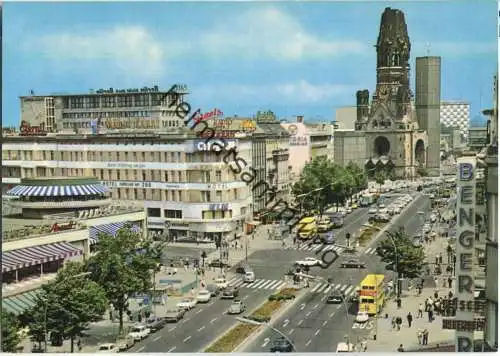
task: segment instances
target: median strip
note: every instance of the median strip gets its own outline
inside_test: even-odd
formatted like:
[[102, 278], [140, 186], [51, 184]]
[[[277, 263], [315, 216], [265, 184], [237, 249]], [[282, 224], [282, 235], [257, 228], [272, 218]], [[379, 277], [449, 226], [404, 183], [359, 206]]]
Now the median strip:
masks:
[[387, 223], [380, 222], [376, 222], [372, 224], [372, 226], [365, 228], [361, 233], [358, 239], [360, 246], [365, 246], [369, 243], [373, 236], [377, 234]]
[[[218, 339], [203, 351], [212, 353], [221, 352], [232, 352], [260, 327], [259, 325], [242, 323], [239, 323]], [[262, 323], [271, 321], [271, 316], [289, 300], [293, 299], [298, 291], [290, 288], [285, 288], [279, 292], [270, 296], [269, 299], [253, 311], [250, 315], [245, 317], [247, 319]]]

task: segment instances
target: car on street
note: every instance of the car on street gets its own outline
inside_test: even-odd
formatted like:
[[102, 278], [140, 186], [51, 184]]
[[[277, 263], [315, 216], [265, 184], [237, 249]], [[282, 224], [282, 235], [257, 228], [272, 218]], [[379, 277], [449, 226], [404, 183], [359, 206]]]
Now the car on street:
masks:
[[293, 345], [287, 340], [283, 337], [274, 340], [270, 349], [270, 352], [274, 353], [279, 352], [281, 353], [286, 352], [292, 352], [293, 350]]
[[340, 342], [337, 344], [336, 353], [353, 352], [355, 351], [355, 345], [352, 343], [347, 344], [346, 342]]
[[388, 222], [392, 219], [391, 218], [389, 214], [380, 213], [377, 213], [377, 214], [369, 218], [369, 221], [370, 223], [375, 222]]
[[296, 261], [295, 264], [301, 266], [309, 266], [307, 267], [319, 266], [322, 264], [321, 260], [311, 257], [307, 257], [303, 259]]
[[146, 321], [146, 325], [151, 331], [151, 333], [154, 333], [162, 329], [165, 325], [165, 320], [161, 318], [156, 317], [152, 317]]
[[110, 343], [107, 343], [99, 345], [98, 352], [99, 353], [115, 353], [119, 352], [119, 348], [115, 345], [117, 344]]
[[208, 266], [210, 267], [219, 268], [229, 267], [229, 264], [225, 262], [220, 260], [221, 259], [215, 259], [210, 262], [209, 262]]
[[377, 208], [375, 207], [370, 207], [370, 209], [368, 211], [369, 214], [376, 214], [377, 212]]
[[150, 335], [151, 331], [151, 330], [144, 325], [134, 325], [128, 335], [126, 335], [132, 338], [136, 341], [140, 341], [146, 338]]
[[351, 203], [351, 208], [353, 209], [357, 209], [358, 208], [358, 204], [357, 203], [353, 203], [352, 205]]
[[364, 323], [368, 321], [369, 320], [369, 316], [367, 312], [366, 312], [361, 311], [357, 313], [355, 321], [358, 323]]
[[429, 233], [431, 230], [431, 225], [429, 224], [424, 224], [422, 227], [422, 232], [425, 234]]
[[346, 206], [345, 212], [348, 214], [352, 213], [352, 208], [348, 206], [347, 208]]
[[240, 314], [246, 311], [246, 305], [240, 300], [234, 300], [230, 306], [227, 313], [230, 315], [233, 315]]
[[328, 304], [341, 304], [343, 303], [345, 298], [344, 295], [340, 294], [332, 294], [327, 297], [326, 302]]
[[119, 337], [116, 342], [117, 347], [119, 351], [119, 352], [123, 352], [129, 349], [135, 344], [135, 340], [132, 337], [128, 336], [122, 336], [124, 337]]
[[198, 303], [208, 303], [211, 299], [211, 295], [210, 291], [206, 290], [200, 290], [197, 295], [196, 298]]
[[342, 262], [341, 263], [341, 268], [366, 268], [366, 264], [363, 262], [356, 259], [349, 259]]
[[212, 297], [214, 297], [218, 296], [220, 292], [220, 288], [217, 285], [213, 284], [208, 284], [206, 287], [206, 288], [210, 293]]
[[193, 309], [196, 305], [197, 304], [197, 300], [194, 298], [183, 298], [177, 305], [178, 308], [183, 308], [181, 309], [189, 310]]
[[382, 209], [386, 208], [385, 204], [381, 203], [378, 205], [379, 210], [380, 209]]
[[227, 288], [223, 289], [221, 297], [221, 299], [233, 299], [239, 296], [239, 290], [237, 287], [233, 286], [228, 286]]
[[431, 214], [430, 217], [430, 221], [431, 223], [435, 223], [437, 220], [437, 215], [435, 214]]
[[175, 309], [171, 309], [167, 310], [165, 317], [165, 321], [170, 323], [173, 322], [177, 322], [183, 318], [185, 314], [185, 309], [179, 308]]
[[378, 214], [387, 214], [388, 211], [387, 208], [383, 207], [385, 208], [379, 208], [377, 211]]
[[228, 282], [225, 278], [221, 277], [220, 277], [216, 279], [215, 279], [214, 283], [218, 288], [223, 289], [227, 287], [228, 287], [229, 283]]

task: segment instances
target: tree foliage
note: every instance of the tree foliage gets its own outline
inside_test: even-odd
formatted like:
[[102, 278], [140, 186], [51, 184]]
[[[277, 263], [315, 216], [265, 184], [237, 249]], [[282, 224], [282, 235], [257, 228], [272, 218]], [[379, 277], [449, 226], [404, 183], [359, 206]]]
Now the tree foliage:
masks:
[[109, 301], [118, 313], [119, 321], [119, 331], [123, 332], [123, 318], [128, 309], [128, 298], [137, 293], [147, 293], [153, 288], [153, 271], [157, 268], [164, 245], [160, 243], [156, 244], [152, 241], [141, 239], [140, 233], [135, 233], [128, 227], [124, 227], [117, 232], [116, 236], [101, 234], [96, 254], [88, 260], [88, 269], [92, 274], [91, 278], [102, 286]]
[[387, 263], [386, 268], [389, 270], [396, 271], [400, 277], [413, 278], [419, 277], [424, 265], [425, 256], [423, 247], [414, 245], [411, 237], [402, 229], [392, 232], [391, 231], [387, 232], [387, 238], [379, 242], [379, 243], [376, 249], [377, 253], [381, 258], [383, 262]]
[[74, 340], [78, 337], [82, 337], [88, 328], [90, 323], [100, 320], [105, 312], [108, 304], [104, 289], [85, 275], [85, 264], [78, 262], [67, 262], [64, 267], [58, 273], [55, 280], [42, 286], [36, 305], [30, 313], [32, 319], [30, 325], [30, 335], [33, 341], [42, 342], [45, 338], [45, 328], [51, 333], [71, 341], [71, 353], [74, 349]]
[[19, 335], [20, 325], [16, 316], [3, 308], [2, 309], [1, 325], [2, 329], [2, 351], [8, 353], [12, 353], [16, 352], [17, 346], [21, 340]]

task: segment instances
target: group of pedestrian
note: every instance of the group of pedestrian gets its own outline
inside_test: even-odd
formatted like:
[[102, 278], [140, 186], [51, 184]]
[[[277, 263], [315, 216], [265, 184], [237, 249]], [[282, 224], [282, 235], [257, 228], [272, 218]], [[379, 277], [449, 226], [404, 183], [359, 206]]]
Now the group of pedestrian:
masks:
[[426, 327], [423, 330], [422, 329], [418, 329], [417, 334], [418, 343], [422, 345], [428, 345], [428, 340], [429, 332]]

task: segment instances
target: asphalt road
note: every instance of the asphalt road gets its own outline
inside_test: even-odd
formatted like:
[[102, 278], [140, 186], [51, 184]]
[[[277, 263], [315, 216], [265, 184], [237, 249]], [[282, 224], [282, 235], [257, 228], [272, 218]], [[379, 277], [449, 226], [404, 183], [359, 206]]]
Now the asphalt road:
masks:
[[[357, 311], [356, 305], [349, 304], [347, 313], [344, 305], [329, 305], [325, 303], [327, 293], [308, 293], [289, 311], [274, 322], [273, 326], [288, 336], [293, 342], [298, 352], [331, 352], [335, 350], [338, 343], [343, 341], [347, 334], [351, 341], [356, 343], [358, 339], [366, 337], [373, 327], [373, 323], [369, 322], [361, 329], [354, 322]], [[317, 268], [311, 270], [310, 274], [325, 278], [332, 278], [334, 284], [342, 284], [349, 283], [357, 286], [368, 272], [377, 273], [383, 273], [389, 276], [393, 272], [385, 270], [385, 266], [376, 255], [368, 255], [360, 251], [356, 257], [367, 264], [367, 270], [349, 269], [342, 269], [338, 267], [342, 257], [327, 270]], [[420, 218], [417, 212], [422, 211], [427, 214], [431, 208], [429, 199], [419, 194], [409, 207], [394, 221], [394, 229], [403, 225], [409, 234], [415, 234], [420, 227], [424, 217]], [[268, 352], [272, 342], [278, 335], [269, 328], [247, 345], [242, 352]], [[346, 229], [356, 229], [367, 220], [356, 226], [350, 226]], [[376, 246], [376, 241], [372, 241], [371, 246]]]

